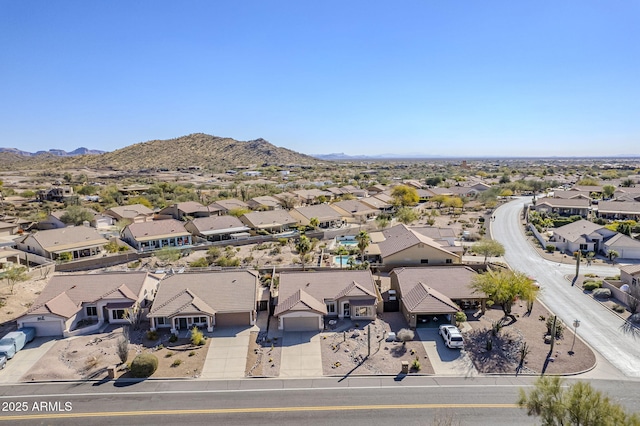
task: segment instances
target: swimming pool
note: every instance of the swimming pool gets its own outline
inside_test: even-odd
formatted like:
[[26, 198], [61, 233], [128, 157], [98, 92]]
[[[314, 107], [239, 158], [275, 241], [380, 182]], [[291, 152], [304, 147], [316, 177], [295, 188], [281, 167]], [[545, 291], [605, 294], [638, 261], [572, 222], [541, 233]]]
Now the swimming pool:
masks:
[[355, 264], [359, 264], [362, 262], [355, 257], [356, 256], [350, 255], [342, 255], [340, 256], [333, 256], [333, 261], [334, 265], [340, 266], [341, 258], [342, 260], [342, 266], [348, 266], [348, 264], [349, 258], [353, 258], [355, 263]]

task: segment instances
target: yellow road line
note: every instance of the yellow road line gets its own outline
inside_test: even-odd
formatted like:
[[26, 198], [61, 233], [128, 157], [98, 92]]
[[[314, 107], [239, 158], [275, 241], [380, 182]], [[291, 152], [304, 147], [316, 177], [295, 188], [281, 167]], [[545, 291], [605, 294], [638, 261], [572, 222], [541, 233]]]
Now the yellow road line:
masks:
[[404, 404], [400, 405], [369, 405], [347, 406], [322, 406], [288, 407], [232, 408], [204, 409], [166, 410], [138, 411], [105, 412], [49, 413], [0, 417], [0, 421], [8, 421], [42, 419], [54, 419], [117, 416], [123, 417], [132, 416], [169, 415], [212, 414], [262, 413], [287, 412], [326, 411], [380, 410], [409, 409], [436, 409], [459, 408], [488, 408], [495, 409], [518, 408], [517, 404]]

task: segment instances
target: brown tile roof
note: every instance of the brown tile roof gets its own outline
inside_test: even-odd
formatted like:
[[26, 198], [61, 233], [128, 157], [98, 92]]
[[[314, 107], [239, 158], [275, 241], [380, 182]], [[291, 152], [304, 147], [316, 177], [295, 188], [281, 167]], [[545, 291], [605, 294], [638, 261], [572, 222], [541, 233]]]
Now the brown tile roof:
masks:
[[409, 290], [402, 294], [402, 302], [408, 311], [418, 313], [424, 312], [429, 313], [450, 313], [457, 312], [459, 308], [450, 298], [422, 283], [418, 283]]
[[295, 208], [294, 210], [300, 214], [307, 219], [316, 218], [321, 222], [324, 222], [336, 220], [341, 220], [341, 215], [333, 209], [327, 204], [319, 204], [315, 205]]
[[137, 241], [143, 241], [161, 238], [183, 236], [191, 235], [185, 228], [182, 222], [174, 219], [166, 219], [164, 220], [160, 220], [148, 222], [134, 223], [126, 226]]
[[396, 268], [391, 273], [396, 275], [400, 289], [401, 294], [407, 292], [417, 284], [422, 283], [431, 288], [445, 295], [451, 299], [472, 299], [484, 296], [475, 292], [471, 285], [474, 278], [477, 274], [474, 270], [466, 266], [460, 266], [438, 267], [434, 267]]
[[237, 217], [224, 215], [226, 216], [212, 216], [194, 219], [186, 223], [191, 223], [200, 234], [204, 235], [210, 235], [228, 231], [239, 232], [249, 230]]
[[131, 205], [123, 206], [118, 206], [110, 208], [105, 211], [105, 215], [111, 213], [123, 218], [130, 218], [132, 219], [138, 216], [151, 216], [153, 213], [153, 211], [147, 207], [141, 204], [135, 204]]
[[377, 243], [380, 250], [380, 253], [383, 258], [395, 254], [421, 243], [451, 254], [455, 255], [433, 239], [418, 232], [414, 231], [402, 223], [391, 228], [381, 231], [386, 240]]
[[616, 201], [601, 201], [597, 208], [599, 212], [614, 213], [633, 213], [640, 214], [640, 202]]
[[245, 214], [240, 218], [244, 223], [253, 228], [265, 228], [270, 227], [290, 225], [298, 223], [296, 219], [291, 216], [288, 211], [280, 209], [281, 210], [275, 210], [259, 212], [253, 212]]
[[[350, 270], [337, 271], [301, 272], [281, 272], [278, 290], [278, 306], [286, 301], [292, 303], [289, 298], [300, 290], [307, 294], [324, 306], [325, 299], [336, 300], [346, 297], [366, 297], [370, 299], [377, 295], [373, 278], [370, 271]], [[284, 308], [277, 308], [278, 313], [284, 312]]]
[[84, 226], [75, 226], [41, 231], [29, 235], [38, 242], [42, 248], [49, 252], [57, 252], [85, 247], [104, 245], [109, 242], [99, 234], [96, 229]]
[[182, 202], [174, 204], [178, 210], [183, 212], [186, 214], [190, 214], [200, 212], [209, 212], [209, 209], [205, 206], [198, 202], [192, 201]]
[[621, 265], [620, 270], [625, 272], [631, 275], [635, 275], [640, 273], [640, 264], [635, 264], [633, 265], [628, 265], [622, 266]]
[[54, 314], [68, 319], [81, 309], [83, 303], [94, 303], [103, 299], [118, 299], [137, 300], [148, 275], [144, 272], [129, 272], [125, 273], [110, 273], [54, 276], [44, 288], [34, 303], [25, 315], [33, 315]]
[[256, 303], [258, 280], [256, 274], [250, 271], [225, 271], [221, 272], [191, 273], [175, 274], [161, 281], [149, 315], [153, 317], [171, 316], [186, 309], [197, 309], [203, 313], [219, 312], [223, 313], [248, 312], [256, 309]]
[[553, 198], [542, 198], [537, 201], [535, 207], [536, 208], [542, 205], [546, 205], [550, 207], [569, 208], [575, 207], [582, 208], [588, 208], [591, 204], [590, 200], [586, 199], [576, 198], [569, 199]]
[[212, 207], [220, 209], [224, 211], [227, 211], [235, 209], [249, 209], [249, 205], [241, 200], [235, 199], [222, 199], [218, 200], [211, 204]]
[[325, 303], [319, 301], [301, 289], [298, 289], [295, 293], [291, 295], [286, 299], [279, 303], [273, 314], [277, 316], [283, 313], [295, 311], [302, 312], [313, 311], [325, 315], [328, 313]]
[[332, 207], [338, 207], [343, 210], [353, 215], [364, 214], [374, 214], [378, 212], [378, 210], [367, 205], [363, 203], [358, 200], [344, 200], [331, 204]]
[[576, 243], [580, 241], [585, 243], [586, 237], [599, 230], [605, 227], [586, 220], [582, 219], [560, 227], [554, 230], [554, 235], [562, 236], [565, 240]]

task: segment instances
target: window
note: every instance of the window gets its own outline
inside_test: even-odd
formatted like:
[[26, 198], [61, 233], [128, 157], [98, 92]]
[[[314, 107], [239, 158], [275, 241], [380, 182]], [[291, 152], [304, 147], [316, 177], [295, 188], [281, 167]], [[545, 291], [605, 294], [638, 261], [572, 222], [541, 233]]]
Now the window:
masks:
[[448, 259], [450, 258], [446, 259], [446, 264], [451, 264], [452, 263], [452, 259]]
[[336, 306], [335, 302], [325, 302], [328, 314], [335, 314], [336, 312]]
[[124, 319], [124, 313], [125, 311], [121, 309], [115, 309], [117, 310], [112, 310], [112, 319], [117, 320]]
[[428, 264], [429, 262], [429, 260], [427, 259], [421, 259], [420, 262], [422, 264]]
[[89, 316], [97, 316], [97, 307], [93, 306], [87, 306], [86, 309], [86, 315]]
[[160, 317], [156, 318], [156, 323], [159, 325], [165, 325], [166, 323], [166, 318], [164, 317]]
[[580, 249], [581, 251], [585, 251], [588, 250], [588, 245], [586, 244], [580, 244]]
[[357, 317], [364, 317], [369, 316], [369, 308], [367, 307], [356, 307], [354, 311], [354, 316]]

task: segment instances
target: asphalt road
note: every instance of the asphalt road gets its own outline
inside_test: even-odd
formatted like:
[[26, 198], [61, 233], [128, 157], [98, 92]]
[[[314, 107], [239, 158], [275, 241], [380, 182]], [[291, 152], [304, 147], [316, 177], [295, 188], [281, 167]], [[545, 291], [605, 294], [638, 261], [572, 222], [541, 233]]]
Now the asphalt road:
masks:
[[[496, 209], [495, 220], [490, 224], [492, 237], [502, 243], [505, 248], [505, 259], [513, 269], [521, 271], [534, 278], [542, 285], [539, 299], [567, 325], [571, 328], [575, 318], [580, 321], [578, 335], [602, 355], [606, 360], [627, 377], [640, 377], [640, 346], [637, 341], [640, 336], [638, 329], [629, 326], [626, 322], [576, 287], [571, 285], [566, 276], [575, 277], [575, 265], [566, 265], [544, 260], [526, 240], [520, 224], [521, 209], [530, 199], [519, 198]], [[587, 267], [583, 264], [580, 268], [580, 274], [592, 272], [602, 276], [611, 276], [619, 274], [619, 270], [610, 266], [594, 265]]]
[[[346, 378], [332, 378], [279, 380], [275, 379], [252, 379], [232, 381], [209, 381], [199, 380], [171, 381], [153, 380], [135, 383], [126, 382], [27, 384], [0, 386], [0, 424], [111, 425], [115, 424], [138, 425], [214, 424], [227, 425], [275, 424], [282, 425], [333, 425], [347, 423], [357, 425], [387, 425], [399, 423], [408, 425], [450, 424], [445, 420], [453, 420], [455, 424], [494, 425], [533, 424], [535, 419], [526, 417], [526, 412], [515, 406], [520, 388], [529, 389], [534, 377], [489, 377], [469, 378], [405, 377], [402, 381], [391, 377]], [[631, 411], [640, 405], [640, 396], [636, 391], [640, 382], [596, 381], [592, 384]]]

